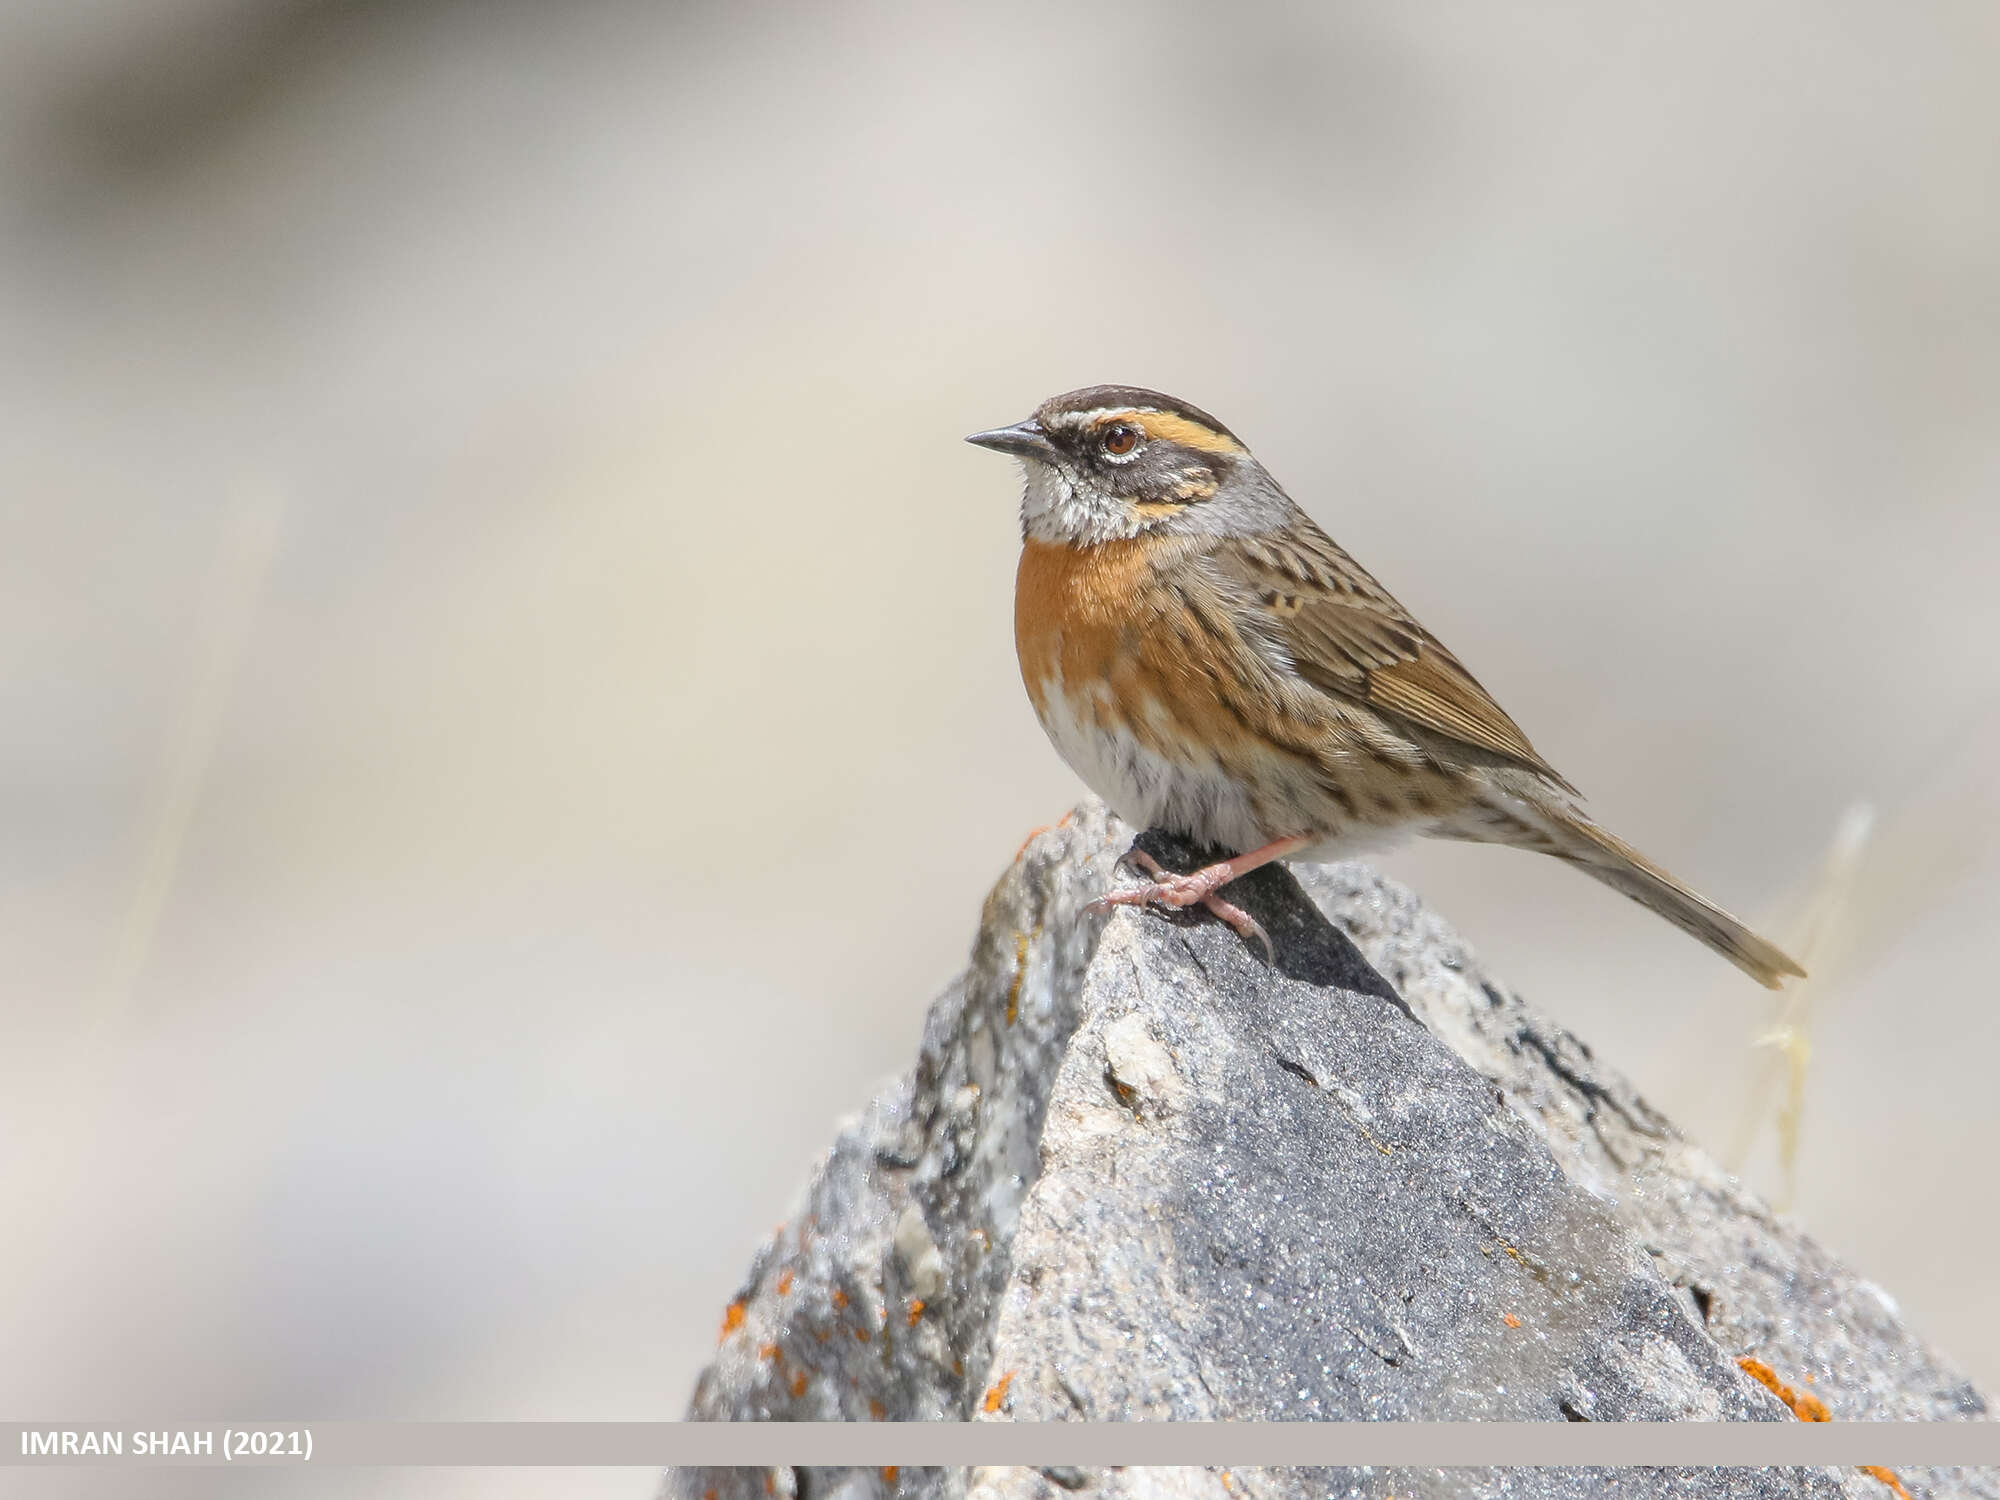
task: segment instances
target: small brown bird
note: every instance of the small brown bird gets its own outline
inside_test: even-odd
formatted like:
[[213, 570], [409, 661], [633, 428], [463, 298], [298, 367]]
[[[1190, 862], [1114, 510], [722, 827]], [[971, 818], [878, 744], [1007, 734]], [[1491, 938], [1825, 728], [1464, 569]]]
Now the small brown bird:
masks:
[[1015, 626], [1021, 673], [1042, 725], [1062, 757], [1124, 820], [1241, 853], [1189, 875], [1171, 874], [1142, 856], [1152, 883], [1111, 893], [1102, 904], [1202, 905], [1270, 948], [1261, 926], [1217, 891], [1272, 859], [1337, 859], [1411, 833], [1529, 848], [1568, 861], [1691, 933], [1768, 987], [1805, 971], [1781, 951], [1593, 822], [1576, 790], [1549, 765], [1458, 660], [1299, 508], [1228, 428], [1192, 405], [1149, 390], [1103, 385], [1054, 396], [1022, 423], [973, 435], [967, 441], [1022, 459], [1026, 473]]

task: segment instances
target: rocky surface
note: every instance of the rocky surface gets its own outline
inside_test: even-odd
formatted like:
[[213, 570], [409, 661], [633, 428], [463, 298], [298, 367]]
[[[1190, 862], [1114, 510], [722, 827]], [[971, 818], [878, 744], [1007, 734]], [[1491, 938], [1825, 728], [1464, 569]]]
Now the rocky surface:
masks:
[[[842, 1131], [790, 1222], [755, 1258], [690, 1410], [694, 1418], [768, 1420], [1357, 1419], [1794, 1420], [1786, 1406], [1736, 1365], [1747, 1354], [1826, 1403], [1835, 1419], [1977, 1418], [1986, 1398], [1902, 1325], [1894, 1304], [1724, 1173], [1579, 1043], [1487, 976], [1461, 941], [1413, 897], [1359, 865], [1261, 870], [1231, 889], [1273, 936], [1275, 964], [1207, 916], [1082, 912], [1111, 881], [1132, 833], [1092, 802], [1031, 842], [988, 898], [969, 970], [932, 1006], [915, 1070]], [[1115, 1494], [1511, 1494], [1514, 1479], [1494, 1471], [828, 1471], [675, 1473], [668, 1492], [693, 1497], [786, 1493]], [[1651, 1470], [1620, 1474], [1620, 1493], [1672, 1495], [1889, 1495], [1875, 1479], [1834, 1470]], [[1903, 1475], [1918, 1494], [2000, 1497], [1992, 1476], [1936, 1469]], [[1599, 1493], [1591, 1474], [1539, 1470], [1534, 1494]], [[1142, 842], [1169, 867], [1192, 868], [1200, 855], [1152, 833]]]

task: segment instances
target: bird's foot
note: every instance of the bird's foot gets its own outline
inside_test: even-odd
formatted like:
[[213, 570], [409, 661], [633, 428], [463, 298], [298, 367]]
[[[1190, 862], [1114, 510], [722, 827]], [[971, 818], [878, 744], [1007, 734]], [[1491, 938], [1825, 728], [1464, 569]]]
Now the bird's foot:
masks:
[[1189, 874], [1179, 874], [1166, 869], [1144, 850], [1134, 847], [1122, 858], [1143, 871], [1153, 883], [1147, 886], [1111, 892], [1101, 899], [1104, 903], [1141, 905], [1156, 902], [1178, 909], [1200, 903], [1235, 874], [1228, 862], [1220, 862]]
[[1186, 875], [1169, 872], [1144, 851], [1134, 848], [1125, 857], [1149, 875], [1151, 884], [1112, 891], [1090, 903], [1086, 910], [1101, 914], [1119, 905], [1145, 906], [1156, 903], [1178, 910], [1199, 904], [1223, 921], [1248, 942], [1254, 940], [1262, 945], [1268, 963], [1276, 961], [1273, 945], [1263, 926], [1247, 912], [1214, 893], [1240, 873], [1233, 862], [1225, 861]]

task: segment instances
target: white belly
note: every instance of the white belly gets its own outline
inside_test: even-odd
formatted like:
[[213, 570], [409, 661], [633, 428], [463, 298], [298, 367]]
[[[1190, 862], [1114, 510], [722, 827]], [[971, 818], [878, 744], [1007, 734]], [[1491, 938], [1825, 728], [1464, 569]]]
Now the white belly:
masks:
[[[1310, 861], [1344, 859], [1391, 846], [1419, 830], [1413, 826], [1355, 822], [1297, 762], [1274, 751], [1257, 757], [1254, 763], [1225, 774], [1214, 758], [1191, 751], [1184, 756], [1165, 756], [1125, 730], [1102, 730], [1092, 715], [1079, 714], [1057, 679], [1043, 685], [1041, 722], [1056, 750], [1077, 774], [1120, 817], [1138, 829], [1158, 827], [1233, 853], [1249, 852], [1281, 838], [1304, 833], [1314, 841], [1291, 858]], [[1158, 734], [1154, 742], [1172, 742], [1171, 734]], [[1159, 709], [1149, 704], [1157, 725]]]
[[1058, 752], [1086, 784], [1123, 819], [1138, 828], [1161, 827], [1233, 852], [1246, 852], [1281, 836], [1269, 832], [1253, 810], [1253, 797], [1245, 786], [1222, 773], [1212, 760], [1172, 758], [1159, 754], [1125, 730], [1105, 731], [1076, 713], [1059, 682], [1050, 682], [1043, 693], [1042, 725]]

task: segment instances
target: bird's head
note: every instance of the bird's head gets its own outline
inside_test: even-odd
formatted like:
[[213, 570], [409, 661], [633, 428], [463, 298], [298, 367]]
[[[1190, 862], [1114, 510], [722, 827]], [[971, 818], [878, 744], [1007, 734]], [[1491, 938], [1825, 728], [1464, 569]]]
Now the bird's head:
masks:
[[969, 436], [970, 443], [1021, 458], [1027, 476], [1022, 511], [1024, 535], [1038, 541], [1084, 546], [1153, 532], [1241, 530], [1236, 506], [1215, 504], [1276, 491], [1243, 444], [1218, 421], [1185, 401], [1137, 387], [1096, 386], [1051, 397], [1026, 421]]

